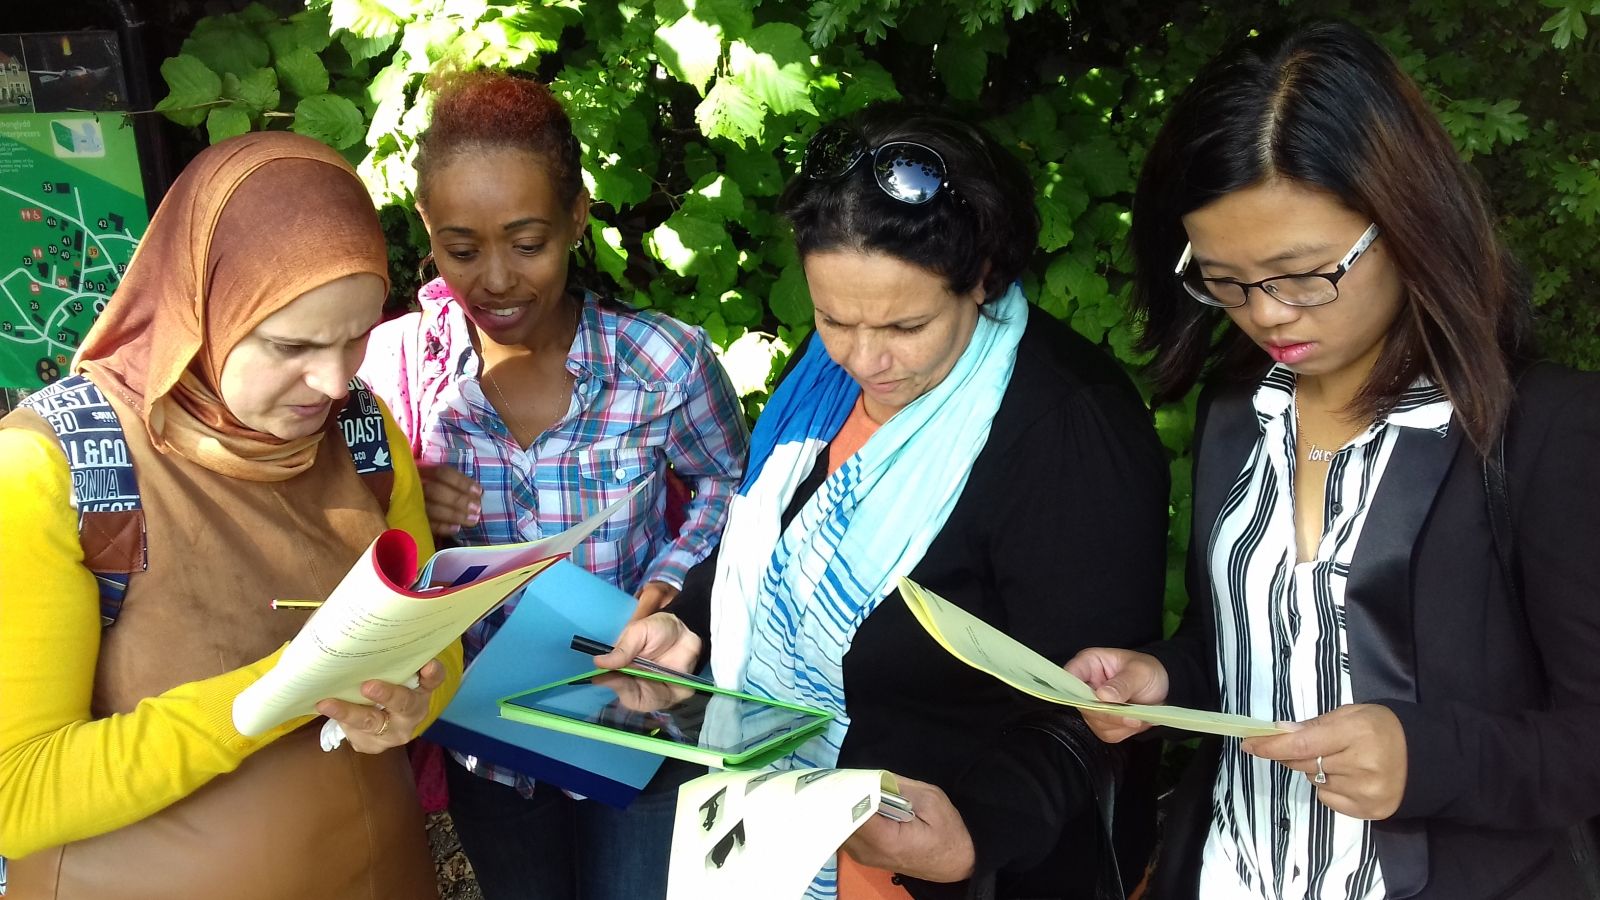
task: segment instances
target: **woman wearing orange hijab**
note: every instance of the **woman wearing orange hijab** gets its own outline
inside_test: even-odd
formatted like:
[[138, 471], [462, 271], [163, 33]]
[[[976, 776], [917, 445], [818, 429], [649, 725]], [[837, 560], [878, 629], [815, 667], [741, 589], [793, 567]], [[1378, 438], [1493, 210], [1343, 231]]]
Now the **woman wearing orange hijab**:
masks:
[[[267, 670], [305, 615], [270, 609], [273, 597], [325, 597], [376, 535], [389, 526], [410, 531], [426, 557], [432, 541], [407, 443], [385, 411], [370, 410], [392, 450], [393, 469], [378, 480], [359, 474], [339, 416], [388, 290], [385, 246], [371, 202], [349, 165], [323, 144], [278, 132], [231, 139], [201, 153], [164, 200], [121, 285], [75, 360], [83, 397], [97, 389], [107, 406], [88, 425], [115, 418], [122, 430], [93, 445], [95, 455], [131, 461], [141, 508], [90, 512], [91, 486], [75, 476], [84, 450], [46, 417], [80, 414], [85, 407], [65, 393], [0, 419], [0, 850], [10, 861], [8, 900], [224, 897], [239, 900], [318, 897], [431, 898], [437, 895], [424, 828], [401, 745], [430, 722], [460, 679], [459, 646], [423, 668], [418, 689], [369, 681], [362, 691], [373, 706], [324, 701], [317, 711], [341, 723], [351, 744], [325, 753], [310, 719], [298, 719], [255, 739], [231, 727], [232, 698]], [[105, 625], [96, 573], [119, 571], [118, 558], [126, 587], [113, 623]]]

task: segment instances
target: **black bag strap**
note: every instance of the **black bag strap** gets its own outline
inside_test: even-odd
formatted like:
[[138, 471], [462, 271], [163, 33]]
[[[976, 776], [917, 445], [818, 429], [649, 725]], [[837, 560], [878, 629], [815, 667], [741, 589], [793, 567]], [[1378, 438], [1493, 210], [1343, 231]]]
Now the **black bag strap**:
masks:
[[1505, 435], [1503, 431], [1495, 444], [1494, 453], [1483, 459], [1483, 474], [1492, 544], [1508, 591], [1519, 610], [1523, 604], [1521, 583], [1515, 572], [1512, 523], [1505, 465]]

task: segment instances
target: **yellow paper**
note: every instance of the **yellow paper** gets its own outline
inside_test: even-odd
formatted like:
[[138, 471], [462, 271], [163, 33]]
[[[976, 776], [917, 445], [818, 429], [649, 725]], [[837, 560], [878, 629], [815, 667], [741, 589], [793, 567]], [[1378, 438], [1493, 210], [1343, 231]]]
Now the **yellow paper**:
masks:
[[1088, 711], [1103, 712], [1179, 729], [1241, 738], [1274, 734], [1283, 731], [1272, 723], [1234, 714], [1204, 711], [1170, 706], [1110, 703], [1096, 699], [1093, 690], [1084, 682], [1021, 643], [910, 580], [900, 578], [900, 593], [919, 623], [954, 657], [1031, 696]]

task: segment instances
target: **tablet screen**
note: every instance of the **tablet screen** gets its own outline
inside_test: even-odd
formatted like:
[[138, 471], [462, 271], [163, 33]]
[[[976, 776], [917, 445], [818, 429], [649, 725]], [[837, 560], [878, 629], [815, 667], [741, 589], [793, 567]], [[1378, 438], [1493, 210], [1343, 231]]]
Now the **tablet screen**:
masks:
[[[820, 717], [731, 695], [722, 694], [620, 672], [610, 672], [509, 698], [506, 704], [712, 751], [724, 756], [735, 756], [817, 723]], [[717, 726], [707, 729], [708, 716]]]

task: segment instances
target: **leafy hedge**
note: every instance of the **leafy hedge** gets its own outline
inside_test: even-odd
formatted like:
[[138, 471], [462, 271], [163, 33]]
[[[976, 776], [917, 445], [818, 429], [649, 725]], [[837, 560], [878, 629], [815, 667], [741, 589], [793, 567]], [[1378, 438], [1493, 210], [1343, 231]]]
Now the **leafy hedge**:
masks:
[[[170, 92], [157, 108], [214, 141], [252, 129], [288, 127], [338, 147], [359, 165], [390, 233], [398, 296], [409, 295], [426, 241], [412, 204], [414, 138], [427, 118], [417, 99], [422, 78], [439, 60], [525, 69], [550, 82], [575, 120], [595, 207], [588, 263], [622, 298], [706, 327], [756, 407], [765, 378], [811, 322], [806, 283], [774, 203], [815, 125], [886, 97], [943, 104], [986, 123], [1034, 172], [1044, 228], [1026, 286], [1038, 303], [1136, 368], [1133, 325], [1125, 310], [1131, 266], [1125, 242], [1134, 177], [1170, 96], [1241, 26], [1264, 27], [1312, 14], [1348, 17], [1378, 32], [1424, 86], [1450, 132], [1490, 185], [1507, 235], [1530, 269], [1547, 344], [1558, 359], [1600, 367], [1600, 306], [1591, 300], [1600, 270], [1599, 81], [1587, 17], [1600, 15], [1600, 0], [1419, 0], [1402, 4], [1100, 0], [762, 0], [563, 0], [538, 6], [482, 0], [312, 0], [287, 16], [260, 4], [200, 21], [178, 55], [161, 66]], [[1162, 438], [1174, 457], [1169, 610], [1181, 608], [1180, 552], [1187, 542], [1191, 408], [1173, 407], [1156, 412]]]

